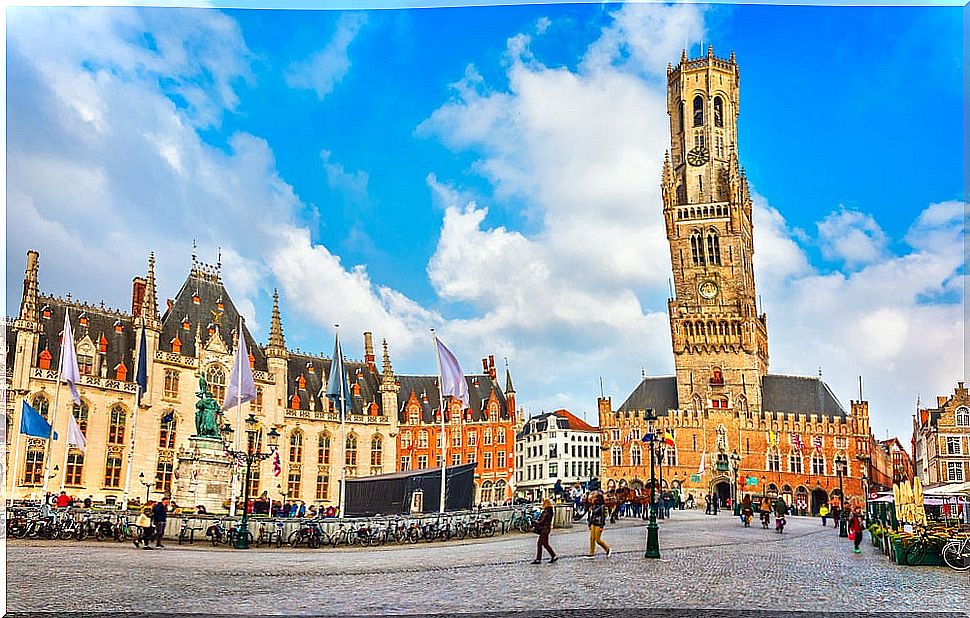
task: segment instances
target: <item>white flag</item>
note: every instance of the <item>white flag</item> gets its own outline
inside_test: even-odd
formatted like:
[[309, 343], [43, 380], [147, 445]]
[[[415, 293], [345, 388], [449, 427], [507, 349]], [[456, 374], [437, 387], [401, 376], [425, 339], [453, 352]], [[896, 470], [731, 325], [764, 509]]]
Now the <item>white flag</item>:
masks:
[[242, 317], [240, 315], [238, 331], [238, 343], [232, 373], [226, 388], [226, 395], [222, 410], [228, 410], [233, 407], [256, 398], [256, 392], [252, 370], [247, 349], [243, 327]]
[[74, 400], [79, 406], [81, 402], [76, 385], [80, 378], [72, 331], [67, 310], [65, 310], [65, 320], [61, 343], [61, 352], [59, 368], [59, 374], [69, 385]]
[[699, 476], [700, 475], [704, 474], [706, 465], [706, 451], [701, 454], [702, 455], [698, 471]]
[[469, 405], [469, 398], [468, 387], [461, 369], [457, 361], [454, 356], [440, 340], [435, 338], [440, 366], [441, 378], [441, 392], [442, 396], [452, 396], [462, 401], [466, 409]]
[[69, 416], [68, 439], [67, 438], [68, 445], [73, 445], [77, 447], [82, 451], [86, 451], [86, 440], [77, 421], [72, 412]]

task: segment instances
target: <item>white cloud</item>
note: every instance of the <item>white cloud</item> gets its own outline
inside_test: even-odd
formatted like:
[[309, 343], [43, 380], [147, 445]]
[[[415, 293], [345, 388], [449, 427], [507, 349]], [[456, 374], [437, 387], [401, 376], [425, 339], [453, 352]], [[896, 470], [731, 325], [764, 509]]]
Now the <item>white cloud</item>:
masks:
[[322, 163], [326, 176], [328, 186], [347, 197], [352, 201], [358, 203], [365, 203], [368, 199], [368, 189], [369, 175], [363, 171], [348, 172], [342, 164], [331, 161], [332, 152], [325, 150], [321, 152]]
[[348, 55], [348, 48], [367, 21], [366, 13], [361, 12], [344, 13], [338, 18], [336, 32], [325, 47], [305, 60], [290, 64], [285, 73], [286, 83], [293, 88], [313, 90], [322, 101], [347, 74], [351, 65]]
[[845, 262], [846, 267], [851, 268], [873, 263], [883, 257], [886, 251], [887, 237], [872, 215], [841, 207], [839, 211], [831, 213], [817, 224], [820, 247], [823, 257], [829, 260]]

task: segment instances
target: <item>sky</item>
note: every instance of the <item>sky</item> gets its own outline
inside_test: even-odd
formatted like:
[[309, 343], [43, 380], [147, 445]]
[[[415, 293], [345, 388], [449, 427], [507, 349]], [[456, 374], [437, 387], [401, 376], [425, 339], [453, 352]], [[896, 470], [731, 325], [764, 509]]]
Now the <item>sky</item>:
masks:
[[223, 280], [257, 340], [266, 342], [273, 290], [278, 288], [288, 347], [328, 354], [338, 322], [348, 357], [362, 358], [362, 331], [387, 339], [397, 373], [435, 373], [430, 327], [453, 350], [467, 372], [479, 371], [483, 355], [508, 360], [520, 403], [528, 414], [564, 407], [594, 422], [600, 384], [618, 407], [643, 375], [672, 375], [673, 363], [666, 310], [670, 260], [661, 218], [660, 169], [669, 140], [665, 85], [666, 65], [713, 45], [716, 56], [736, 55], [741, 74], [739, 153], [754, 195], [756, 283], [768, 318], [771, 373], [823, 376], [846, 408], [858, 396], [860, 374], [876, 438], [897, 435], [908, 445], [914, 406], [951, 392], [965, 373], [964, 101], [963, 14], [961, 7], [847, 7], [673, 4], [543, 4], [537, 5], [345, 11], [182, 8], [8, 8], [6, 15], [6, 315], [19, 307], [27, 249], [39, 250], [41, 290], [128, 309], [132, 276], [143, 275], [154, 250], [160, 301], [176, 294], [190, 268], [193, 240], [201, 261], [222, 261]]

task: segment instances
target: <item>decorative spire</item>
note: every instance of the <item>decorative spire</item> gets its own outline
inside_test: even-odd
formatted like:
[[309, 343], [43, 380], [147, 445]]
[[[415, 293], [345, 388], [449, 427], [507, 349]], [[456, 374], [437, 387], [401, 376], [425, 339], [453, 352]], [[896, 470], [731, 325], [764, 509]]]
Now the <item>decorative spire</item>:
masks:
[[39, 253], [33, 250], [27, 251], [27, 263], [25, 272], [24, 287], [19, 319], [32, 324], [36, 324], [38, 317], [37, 312], [38, 290]]
[[279, 306], [279, 298], [278, 291], [274, 289], [270, 332], [268, 344], [266, 351], [268, 357], [283, 358], [287, 358], [287, 352], [285, 342], [285, 338], [281, 321]]
[[150, 252], [148, 268], [143, 299], [142, 301], [141, 314], [146, 320], [146, 327], [160, 330], [160, 318], [158, 312], [158, 308], [154, 267], [155, 267], [155, 261], [154, 252]]
[[515, 392], [512, 382], [507, 358], [505, 359], [506, 371], [506, 383], [505, 394], [514, 394]]
[[383, 338], [382, 342], [383, 348], [383, 360], [382, 379], [380, 389], [381, 392], [400, 392], [400, 386], [395, 378], [391, 363], [387, 341]]

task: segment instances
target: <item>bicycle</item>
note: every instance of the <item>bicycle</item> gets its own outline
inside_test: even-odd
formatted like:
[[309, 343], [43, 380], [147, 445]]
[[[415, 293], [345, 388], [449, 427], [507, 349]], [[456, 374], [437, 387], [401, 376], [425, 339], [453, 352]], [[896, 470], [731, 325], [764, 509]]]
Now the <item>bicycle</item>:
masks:
[[324, 540], [324, 532], [316, 521], [311, 520], [304, 523], [296, 530], [292, 532], [288, 538], [288, 543], [291, 547], [295, 548], [304, 543], [311, 549], [315, 549], [320, 547]]
[[284, 543], [284, 522], [278, 520], [274, 522], [275, 528], [271, 531], [266, 523], [261, 524], [258, 536], [256, 542], [257, 547], [264, 545], [271, 546], [275, 545], [278, 549], [282, 547]]
[[918, 528], [915, 532], [911, 542], [903, 546], [903, 562], [907, 565], [920, 565], [928, 555], [932, 555], [935, 551], [934, 543], [930, 535], [925, 528]]
[[140, 530], [136, 530], [135, 527], [130, 524], [126, 515], [121, 515], [116, 523], [115, 523], [113, 535], [116, 541], [121, 542], [129, 541], [140, 537]]
[[186, 541], [190, 544], [194, 544], [194, 535], [197, 530], [202, 530], [202, 526], [194, 526], [190, 525], [190, 520], [184, 520], [179, 532], [178, 540], [178, 544], [181, 545]]
[[960, 539], [958, 538], [949, 540], [944, 546], [941, 553], [944, 563], [951, 568], [958, 571], [963, 571], [970, 570], [970, 536]]

